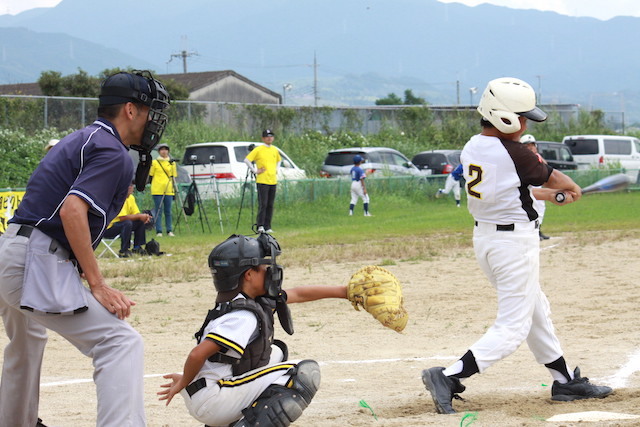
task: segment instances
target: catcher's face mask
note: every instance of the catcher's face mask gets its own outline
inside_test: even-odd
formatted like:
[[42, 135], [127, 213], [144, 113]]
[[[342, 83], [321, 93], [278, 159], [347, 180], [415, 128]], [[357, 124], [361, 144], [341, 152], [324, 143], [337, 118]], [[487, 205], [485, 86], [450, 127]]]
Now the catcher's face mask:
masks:
[[265, 233], [261, 233], [258, 240], [264, 252], [265, 256], [269, 256], [271, 260], [270, 264], [266, 271], [265, 280], [265, 288], [267, 296], [274, 298], [278, 297], [280, 293], [283, 280], [283, 268], [279, 265], [276, 262], [277, 255], [281, 255], [281, 250], [279, 245], [275, 238], [270, 235]]

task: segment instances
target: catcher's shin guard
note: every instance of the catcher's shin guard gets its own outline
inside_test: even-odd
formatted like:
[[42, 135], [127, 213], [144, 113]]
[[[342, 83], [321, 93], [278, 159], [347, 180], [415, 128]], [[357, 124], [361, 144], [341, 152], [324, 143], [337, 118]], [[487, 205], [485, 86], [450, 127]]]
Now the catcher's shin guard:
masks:
[[236, 423], [233, 427], [265, 426], [286, 427], [301, 416], [303, 411], [307, 408], [319, 387], [320, 381], [320, 371], [319, 366], [314, 360], [303, 360], [292, 371], [290, 379], [286, 386], [270, 385], [265, 390], [251, 406], [243, 410], [244, 417]]

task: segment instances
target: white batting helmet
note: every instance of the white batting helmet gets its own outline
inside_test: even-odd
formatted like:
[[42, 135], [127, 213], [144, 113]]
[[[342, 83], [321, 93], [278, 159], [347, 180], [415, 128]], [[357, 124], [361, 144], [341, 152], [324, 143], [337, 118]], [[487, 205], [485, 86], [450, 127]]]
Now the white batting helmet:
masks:
[[529, 134], [524, 134], [526, 135], [522, 135], [519, 141], [519, 142], [524, 144], [531, 143], [535, 143], [536, 141], [535, 137], [533, 135]]
[[485, 119], [491, 123], [500, 131], [506, 134], [510, 134], [519, 131], [521, 127], [518, 118], [519, 115], [538, 122], [544, 121], [548, 115], [536, 106], [536, 102], [535, 93], [531, 86], [525, 82], [516, 78], [508, 77], [493, 80], [489, 82], [480, 100], [477, 110]]

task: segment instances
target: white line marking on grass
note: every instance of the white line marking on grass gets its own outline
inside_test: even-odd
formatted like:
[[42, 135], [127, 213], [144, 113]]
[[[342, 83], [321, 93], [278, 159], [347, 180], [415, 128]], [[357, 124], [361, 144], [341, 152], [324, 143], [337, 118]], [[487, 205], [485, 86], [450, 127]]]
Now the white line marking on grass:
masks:
[[630, 376], [634, 373], [640, 371], [640, 349], [637, 350], [630, 356], [628, 362], [624, 365], [613, 375], [608, 379], [610, 385], [615, 388], [621, 388], [626, 387], [628, 381]]

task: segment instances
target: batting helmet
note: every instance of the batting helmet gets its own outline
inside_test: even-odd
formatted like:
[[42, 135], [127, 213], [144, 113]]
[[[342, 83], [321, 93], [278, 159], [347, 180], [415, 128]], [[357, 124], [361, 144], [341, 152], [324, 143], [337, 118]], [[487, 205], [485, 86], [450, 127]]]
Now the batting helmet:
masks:
[[536, 102], [535, 93], [531, 86], [525, 82], [516, 78], [506, 77], [493, 80], [489, 82], [480, 100], [477, 110], [482, 116], [500, 131], [506, 134], [510, 134], [519, 131], [521, 127], [518, 117], [522, 116], [537, 122], [541, 122], [547, 119], [547, 114], [536, 106]]
[[[215, 247], [211, 252], [208, 259], [208, 263], [213, 276], [214, 286], [218, 292], [226, 292], [234, 290], [238, 288], [241, 276], [249, 269], [260, 264], [271, 264], [275, 265], [275, 257], [280, 254], [280, 248], [276, 240], [272, 236], [262, 233], [259, 238], [248, 237], [243, 235], [232, 235], [226, 240]], [[281, 285], [281, 281], [277, 286]]]
[[526, 144], [531, 143], [535, 143], [536, 141], [535, 137], [533, 135], [529, 134], [524, 134], [526, 135], [522, 135], [520, 139], [520, 143]]

